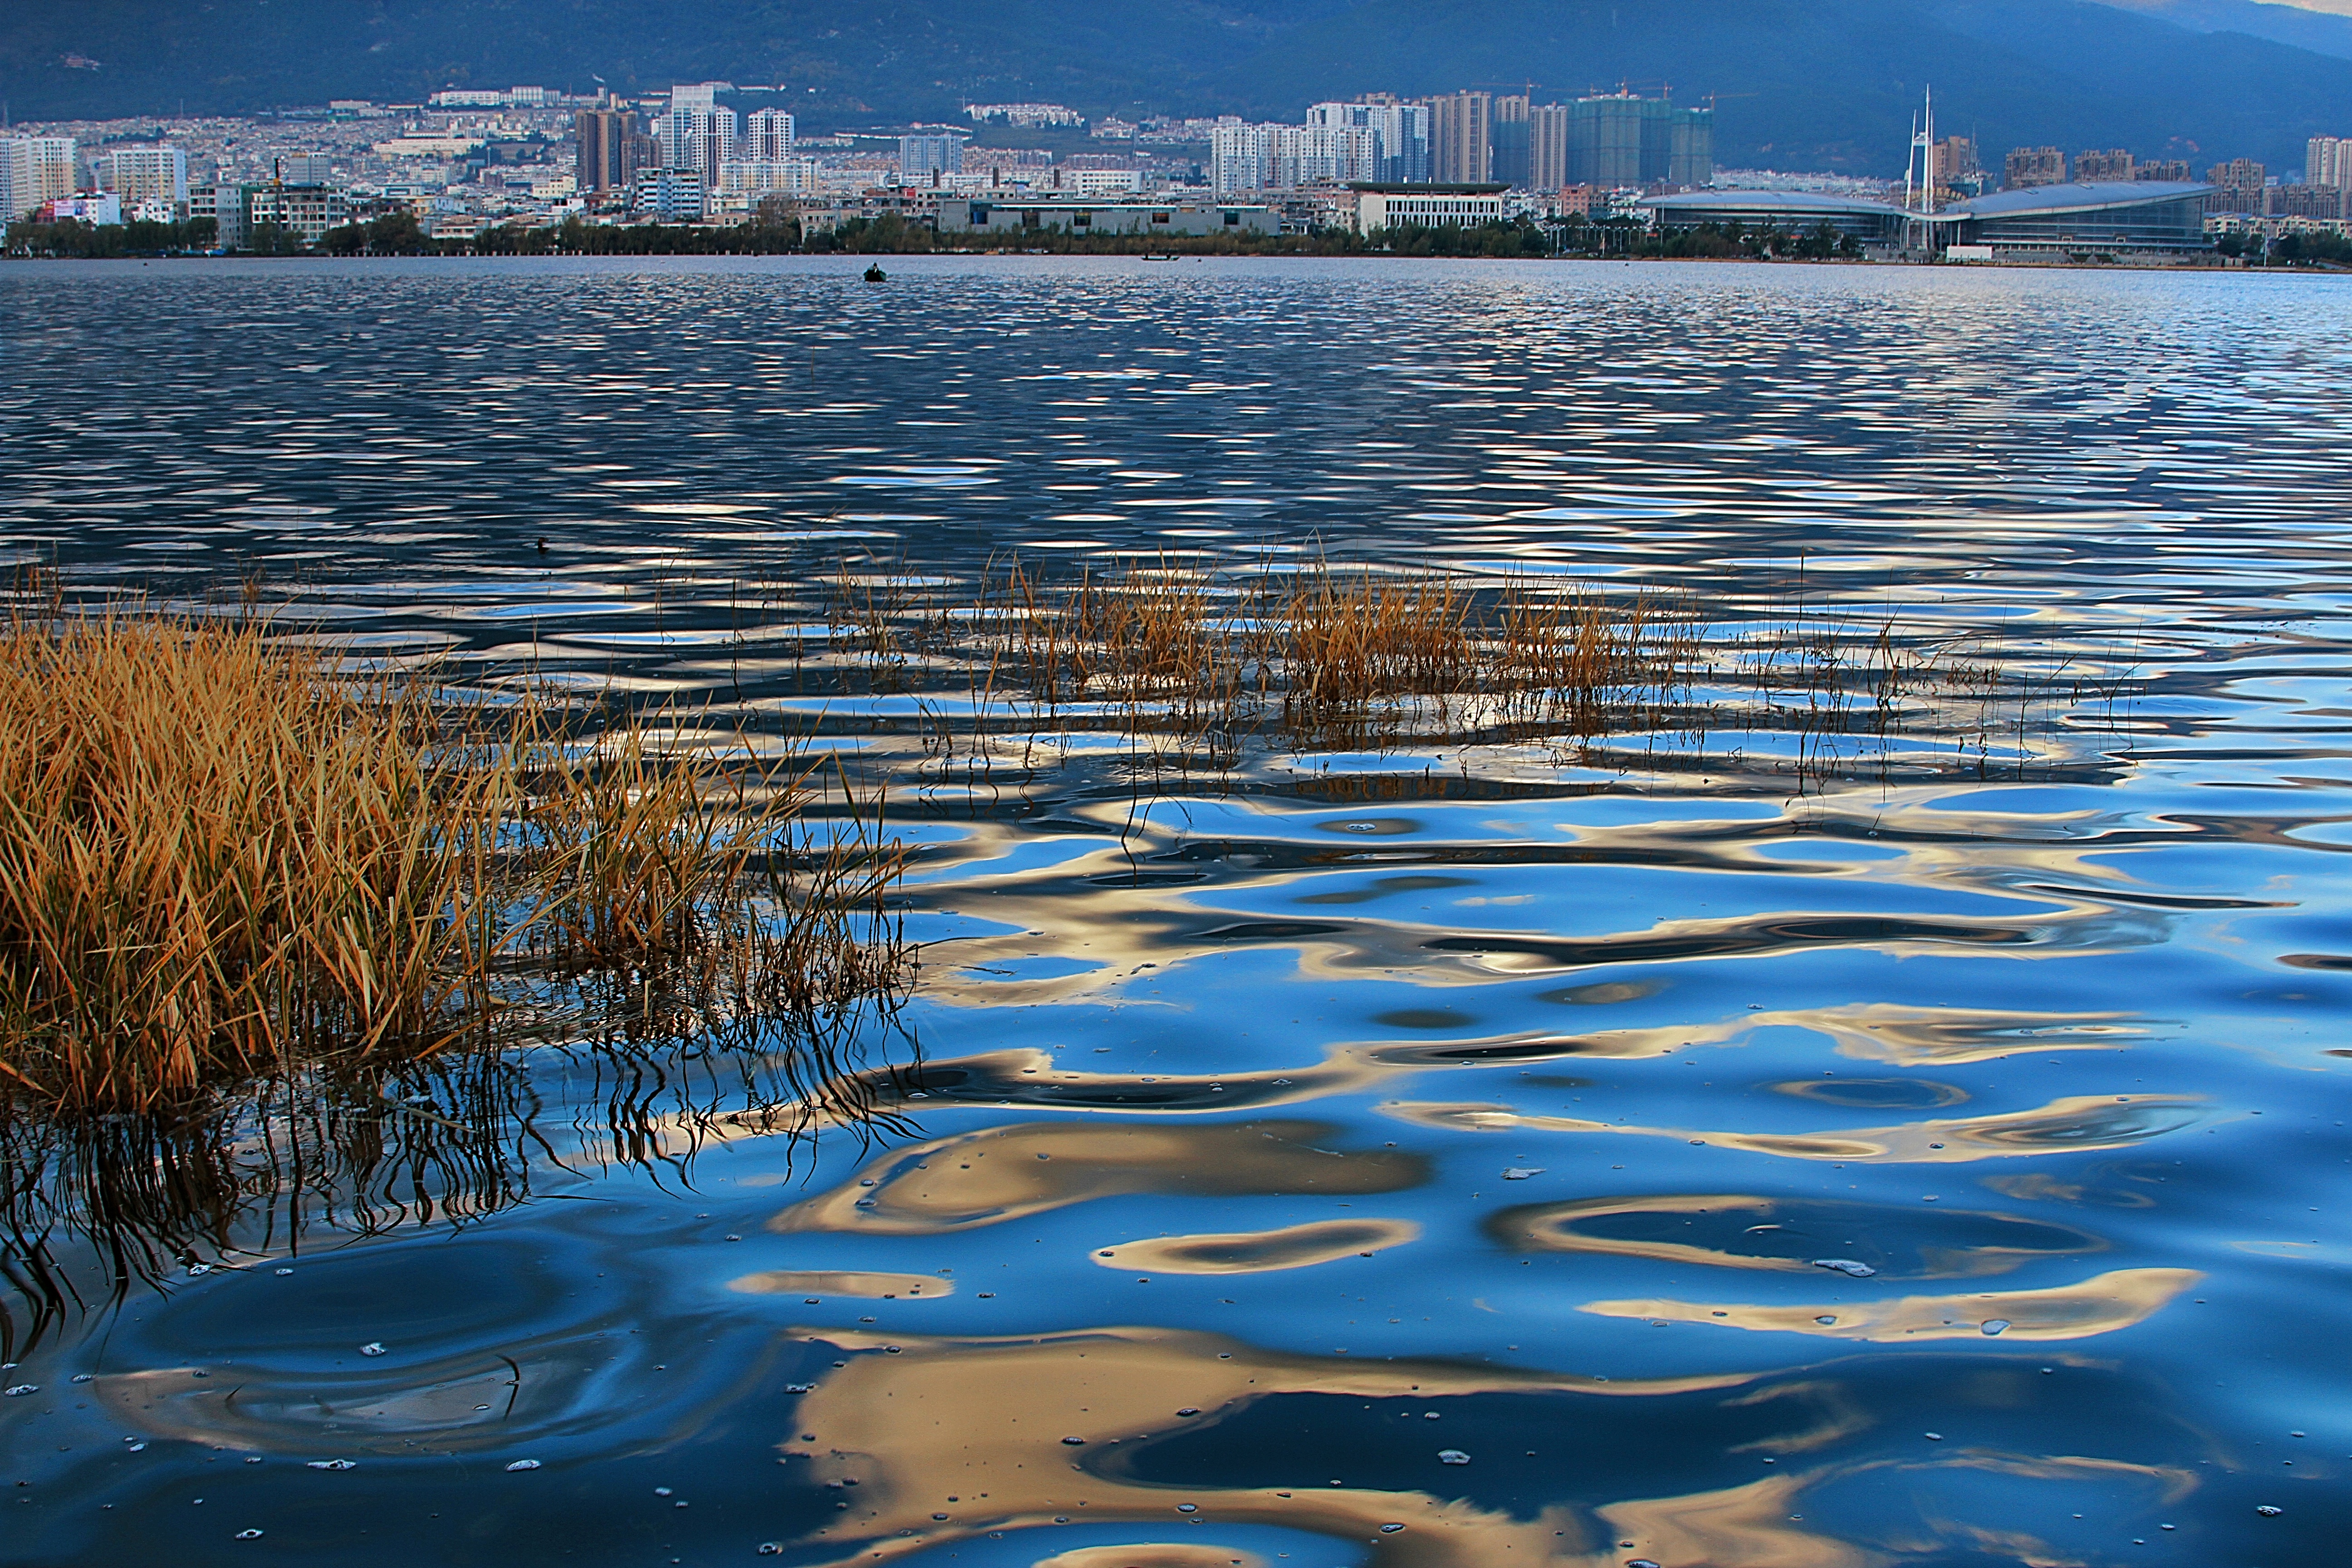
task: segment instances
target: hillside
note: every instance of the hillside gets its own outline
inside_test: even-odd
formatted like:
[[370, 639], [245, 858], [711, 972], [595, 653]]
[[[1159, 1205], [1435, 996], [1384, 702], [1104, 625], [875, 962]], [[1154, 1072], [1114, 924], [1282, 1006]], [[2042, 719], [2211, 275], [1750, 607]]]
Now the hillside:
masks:
[[2141, 12], [2194, 31], [2238, 33], [2324, 54], [2352, 58], [2352, 16], [2306, 9], [2294, 5], [2267, 3], [2263, 0], [2101, 0], [2104, 4]]
[[[1294, 118], [1314, 99], [1381, 89], [1410, 92], [1534, 82], [1540, 97], [1625, 82], [1717, 102], [1721, 163], [1895, 173], [1922, 87], [1935, 84], [1941, 126], [1998, 150], [2018, 143], [2128, 147], [2143, 156], [2255, 156], [2276, 167], [2299, 167], [2305, 136], [2352, 133], [2352, 60], [2229, 28], [2232, 16], [2287, 9], [2245, 0], [2129, 0], [2133, 8], [2083, 0], [887, 0], [856, 7], [781, 0], [723, 6], [698, 0], [86, 0], [0, 11], [0, 90], [17, 120], [264, 109], [347, 97], [412, 100], [438, 86], [529, 83], [588, 90], [599, 77], [622, 92], [708, 79], [787, 85], [813, 127], [952, 117], [970, 97], [1057, 99], [1093, 112], [1166, 110]], [[2344, 19], [2298, 13], [2281, 20], [2325, 44]]]

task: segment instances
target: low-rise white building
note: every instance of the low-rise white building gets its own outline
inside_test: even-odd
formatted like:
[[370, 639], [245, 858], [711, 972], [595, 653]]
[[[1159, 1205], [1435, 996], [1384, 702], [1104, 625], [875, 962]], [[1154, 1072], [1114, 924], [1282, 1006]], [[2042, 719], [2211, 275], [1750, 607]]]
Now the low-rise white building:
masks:
[[940, 204], [938, 226], [940, 234], [1015, 235], [1026, 231], [1133, 236], [1202, 237], [1219, 234], [1272, 235], [1279, 230], [1278, 216], [1270, 206], [1189, 200], [1161, 203], [1043, 200], [1031, 196], [1002, 201], [961, 197], [943, 198]]
[[706, 216], [707, 205], [703, 177], [698, 171], [688, 169], [667, 169], [639, 173], [632, 185], [631, 206], [639, 215], [667, 221], [698, 221]]
[[1055, 165], [1030, 182], [1032, 191], [1050, 191], [1077, 197], [1091, 198], [1142, 192], [1145, 188], [1144, 175], [1138, 170], [1076, 168]]
[[1359, 184], [1353, 186], [1357, 195], [1355, 226], [1360, 233], [1403, 226], [1433, 227], [1472, 226], [1505, 221], [1504, 186], [1498, 184]]
[[324, 185], [273, 184], [247, 186], [242, 191], [247, 239], [254, 230], [268, 226], [283, 230], [306, 245], [316, 245], [327, 231], [350, 222], [350, 205], [346, 191]]
[[813, 160], [787, 159], [782, 160], [731, 161], [719, 164], [718, 190], [726, 195], [753, 196], [771, 194], [808, 195], [818, 190], [817, 166]]
[[43, 204], [38, 210], [42, 222], [79, 221], [95, 226], [121, 225], [123, 221], [121, 199], [112, 193], [99, 195], [82, 195], [59, 197]]

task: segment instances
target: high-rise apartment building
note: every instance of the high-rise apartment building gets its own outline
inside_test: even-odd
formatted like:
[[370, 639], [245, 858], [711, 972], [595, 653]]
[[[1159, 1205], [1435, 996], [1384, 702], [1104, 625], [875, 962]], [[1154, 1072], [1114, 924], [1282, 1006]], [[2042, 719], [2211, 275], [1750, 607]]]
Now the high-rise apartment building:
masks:
[[1702, 186], [1713, 181], [1711, 109], [1677, 109], [1668, 101], [1620, 93], [1582, 98], [1567, 106], [1566, 184], [1591, 184], [1607, 190], [1664, 183], [1683, 186]]
[[2307, 184], [2270, 185], [2263, 190], [2262, 210], [2265, 216], [2307, 218], [2335, 222], [2343, 219], [2348, 193], [2333, 185], [2315, 185]]
[[115, 194], [124, 204], [133, 205], [149, 203], [179, 204], [188, 200], [187, 162], [184, 151], [176, 147], [161, 147], [116, 149], [99, 158], [97, 170], [100, 189]]
[[961, 173], [964, 138], [951, 134], [918, 134], [899, 137], [899, 167], [901, 183], [908, 184], [933, 184], [940, 175]]
[[782, 163], [794, 158], [795, 120], [792, 113], [776, 108], [756, 110], [744, 119], [742, 133], [738, 139], [735, 153], [736, 159], [748, 162]]
[[2011, 149], [2005, 160], [2003, 184], [2008, 189], [2021, 189], [2066, 183], [2066, 158], [2056, 146]]
[[24, 137], [0, 140], [0, 215], [12, 221], [50, 201], [72, 195], [77, 188], [75, 142], [71, 138]]
[[1570, 131], [1572, 115], [1569, 105], [1551, 104], [1531, 107], [1528, 121], [1528, 189], [1556, 193], [1576, 184], [1569, 175]]
[[1936, 144], [1935, 169], [1939, 182], [1948, 184], [1955, 180], [1971, 177], [1980, 174], [1978, 151], [1973, 141], [1965, 137], [1954, 136], [1943, 139]]
[[2186, 160], [2158, 160], [2154, 161], [2136, 161], [2132, 175], [2136, 182], [2189, 183], [2192, 177], [2190, 166]]
[[710, 96], [708, 87], [699, 89], [676, 88], [669, 109], [655, 121], [654, 132], [661, 169], [674, 171], [694, 171], [703, 175], [703, 189], [715, 188], [719, 165], [733, 158], [738, 121], [735, 110], [697, 100]]
[[1273, 126], [1246, 124], [1234, 116], [1218, 122], [1211, 135], [1211, 159], [1209, 171], [1213, 190], [1223, 194], [1266, 189], [1268, 132]]
[[1371, 95], [1359, 101], [1318, 103], [1307, 110], [1306, 125], [1309, 131], [1369, 131], [1376, 142], [1371, 172], [1349, 177], [1385, 183], [1419, 183], [1431, 179], [1430, 110], [1426, 104], [1401, 102], [1390, 95]]
[[2352, 188], [2352, 137], [2319, 136], [2307, 140], [2305, 181], [2310, 186], [2340, 189]]
[[1380, 180], [1383, 158], [1380, 134], [1370, 127], [1338, 123], [1248, 125], [1235, 121], [1219, 125], [1213, 133], [1213, 184], [1220, 192], [1291, 190], [1317, 184]]
[[2126, 182], [2135, 179], [2135, 159], [2126, 149], [2112, 149], [2101, 151], [2085, 151], [2076, 154], [2074, 161], [2074, 179], [2081, 183]]
[[1530, 119], [1532, 104], [1526, 95], [1503, 95], [1492, 100], [1490, 129], [1491, 161], [1490, 179], [1523, 190], [1530, 185]]
[[575, 174], [576, 188], [585, 194], [630, 186], [636, 174], [638, 145], [637, 120], [634, 110], [593, 110], [575, 112], [573, 121], [578, 150]]
[[1686, 187], [1706, 186], [1715, 179], [1712, 149], [1713, 109], [1674, 109], [1668, 105], [1665, 117], [1668, 121], [1666, 182]]
[[1466, 91], [1433, 98], [1430, 101], [1432, 175], [1436, 182], [1449, 184], [1488, 183], [1492, 178], [1492, 95], [1479, 91]]
[[2255, 160], [2242, 158], [2208, 167], [2206, 182], [2220, 188], [2206, 198], [2208, 211], [2256, 214], [2264, 210], [2264, 187], [2267, 182], [2267, 167]]

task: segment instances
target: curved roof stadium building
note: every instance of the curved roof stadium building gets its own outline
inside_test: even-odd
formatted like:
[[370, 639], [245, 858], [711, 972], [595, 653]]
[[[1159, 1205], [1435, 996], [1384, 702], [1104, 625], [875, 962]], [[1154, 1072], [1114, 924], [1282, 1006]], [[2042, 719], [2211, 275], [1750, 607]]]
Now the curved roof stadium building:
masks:
[[1990, 247], [1998, 257], [2055, 259], [2085, 253], [2153, 253], [2179, 255], [2209, 250], [2212, 242], [2204, 231], [2204, 196], [2216, 187], [2196, 183], [2116, 182], [2049, 185], [2004, 192], [1970, 200], [1935, 215], [1936, 224], [1948, 226], [1938, 241]]
[[1654, 214], [1660, 226], [1667, 230], [1738, 225], [1744, 229], [1774, 228], [1793, 232], [1813, 232], [1825, 222], [1841, 236], [1850, 236], [1866, 244], [1894, 244], [1901, 242], [1906, 219], [1916, 221], [1916, 216], [1887, 203], [1806, 192], [1701, 190], [1643, 199], [1639, 205]]
[[1792, 191], [1704, 190], [1644, 199], [1641, 204], [1669, 231], [1711, 226], [1811, 232], [1822, 223], [1867, 245], [1941, 250], [1953, 244], [1987, 248], [1995, 259], [2062, 261], [2074, 257], [2126, 255], [2183, 258], [2210, 251], [2212, 242], [2204, 230], [2204, 197], [2216, 187], [2198, 183], [2110, 182], [2050, 185], [1997, 193], [1926, 215], [1873, 200]]

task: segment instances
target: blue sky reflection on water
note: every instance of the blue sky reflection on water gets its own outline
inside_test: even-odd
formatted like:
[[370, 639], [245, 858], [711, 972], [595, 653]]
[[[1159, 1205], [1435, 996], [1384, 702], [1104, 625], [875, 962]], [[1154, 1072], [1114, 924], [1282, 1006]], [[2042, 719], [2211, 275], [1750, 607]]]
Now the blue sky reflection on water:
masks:
[[[903, 260], [875, 288], [849, 262], [19, 265], [0, 270], [0, 533], [16, 562], [54, 561], [79, 590], [184, 603], [256, 573], [281, 614], [491, 691], [527, 674], [805, 724], [862, 768], [904, 770], [891, 811], [923, 851], [906, 893], [927, 952], [903, 1136], [725, 1137], [684, 1169], [601, 1163], [600, 1081], [574, 1063], [528, 1064], [562, 1167], [534, 1167], [531, 1202], [352, 1242], [327, 1221], [47, 1334], [5, 1373], [3, 1562], [632, 1563], [966, 1563], [1097, 1568], [1543, 1563], [1723, 1568], [2336, 1563], [2351, 1527], [2344, 1017], [2352, 1016], [2344, 485], [2352, 301], [2340, 279], [1790, 267]], [[1037, 741], [1023, 773], [926, 775], [916, 731], [974, 700], [829, 700], [827, 575], [899, 571], [946, 598], [1010, 552], [1060, 572], [1171, 563], [1224, 575], [1423, 563], [1704, 595], [1722, 628], [1890, 615], [2066, 689], [1976, 750], [1944, 731], [1822, 741], [1790, 725], [1600, 745], [1337, 746], [1146, 786], [1098, 737]]]

